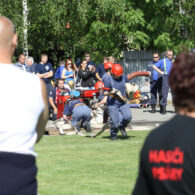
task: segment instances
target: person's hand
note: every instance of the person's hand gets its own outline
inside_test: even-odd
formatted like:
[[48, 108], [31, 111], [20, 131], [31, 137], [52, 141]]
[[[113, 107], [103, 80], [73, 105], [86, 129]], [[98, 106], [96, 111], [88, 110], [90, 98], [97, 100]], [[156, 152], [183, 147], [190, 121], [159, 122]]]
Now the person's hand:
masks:
[[148, 86], [149, 84], [148, 80], [146, 83], [145, 81], [145, 85]]
[[92, 66], [92, 71], [95, 72], [96, 70], [95, 66]]
[[113, 90], [109, 92], [112, 94], [115, 94], [116, 92], [116, 90], [114, 88]]
[[91, 71], [92, 71], [93, 66], [91, 65], [88, 66], [90, 72]]
[[69, 78], [74, 76], [72, 75], [74, 74], [72, 74], [68, 76]]
[[104, 94], [105, 95], [107, 96], [108, 95], [108, 91], [105, 91]]
[[56, 107], [54, 110], [54, 114], [57, 114], [58, 113], [58, 109]]
[[68, 119], [66, 115], [63, 115], [63, 119], [67, 121]]
[[99, 105], [95, 104], [91, 107], [97, 109], [99, 107], [97, 106]]
[[160, 74], [163, 75], [164, 75], [164, 72], [161, 71]]

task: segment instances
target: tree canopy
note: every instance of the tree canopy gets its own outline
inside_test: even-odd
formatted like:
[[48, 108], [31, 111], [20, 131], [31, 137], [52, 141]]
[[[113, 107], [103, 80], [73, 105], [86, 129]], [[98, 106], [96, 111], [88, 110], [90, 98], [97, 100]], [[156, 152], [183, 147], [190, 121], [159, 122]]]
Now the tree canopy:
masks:
[[[53, 58], [57, 60], [62, 56], [71, 56], [74, 58], [80, 56], [83, 52], [87, 51], [91, 53], [95, 61], [100, 62], [104, 55], [113, 55], [118, 58], [121, 57], [124, 50], [156, 50], [163, 51], [171, 47], [177, 53], [180, 47], [184, 46], [188, 48], [195, 48], [194, 35], [194, 21], [195, 15], [194, 8], [194, 0], [138, 0], [134, 1], [124, 0], [38, 0], [28, 1], [28, 39], [30, 54], [38, 58], [42, 52], [50, 52]], [[16, 26], [16, 30], [20, 38], [19, 41], [18, 50], [22, 51], [23, 41], [23, 25], [22, 0], [0, 0], [0, 14], [9, 17]]]

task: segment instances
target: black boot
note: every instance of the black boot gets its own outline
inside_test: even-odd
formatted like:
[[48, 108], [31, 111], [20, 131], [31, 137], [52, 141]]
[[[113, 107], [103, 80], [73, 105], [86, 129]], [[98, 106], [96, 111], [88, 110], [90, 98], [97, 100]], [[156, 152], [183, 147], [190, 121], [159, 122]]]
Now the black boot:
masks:
[[152, 104], [151, 107], [152, 108], [151, 113], [155, 113], [156, 111], [156, 105]]
[[124, 128], [120, 126], [119, 129], [121, 131], [122, 135], [126, 137], [127, 136], [127, 132], [126, 132], [125, 128]]
[[160, 104], [160, 112], [162, 115], [163, 108], [162, 104], [161, 106]]
[[166, 106], [162, 106], [162, 110], [161, 114], [166, 114]]

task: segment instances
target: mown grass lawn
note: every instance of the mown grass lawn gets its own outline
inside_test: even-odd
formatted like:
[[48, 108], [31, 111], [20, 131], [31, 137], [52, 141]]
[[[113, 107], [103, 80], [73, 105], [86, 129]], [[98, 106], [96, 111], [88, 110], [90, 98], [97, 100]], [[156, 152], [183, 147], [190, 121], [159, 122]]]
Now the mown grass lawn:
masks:
[[75, 136], [44, 136], [40, 143], [36, 145], [35, 149], [38, 154], [37, 162], [38, 168], [38, 185], [39, 195], [123, 195], [130, 194], [133, 189], [137, 176], [138, 170], [139, 152], [144, 141], [149, 132], [150, 131], [129, 131], [128, 134], [129, 135], [128, 139], [123, 139], [121, 137], [116, 141], [110, 141], [108, 132], [103, 134], [103, 135], [96, 138], [91, 138]]

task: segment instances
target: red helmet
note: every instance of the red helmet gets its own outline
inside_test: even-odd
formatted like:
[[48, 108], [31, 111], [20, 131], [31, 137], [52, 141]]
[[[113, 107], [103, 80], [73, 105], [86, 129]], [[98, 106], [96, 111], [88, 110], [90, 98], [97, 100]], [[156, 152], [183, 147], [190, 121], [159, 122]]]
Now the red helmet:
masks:
[[112, 66], [111, 73], [116, 76], [121, 76], [123, 73], [123, 69], [121, 65], [119, 64], [115, 64]]
[[97, 81], [95, 84], [95, 89], [98, 90], [104, 87], [104, 83], [101, 81]]
[[110, 68], [112, 68], [113, 64], [112, 62], [108, 61], [108, 62], [104, 64], [104, 69], [106, 70]]

